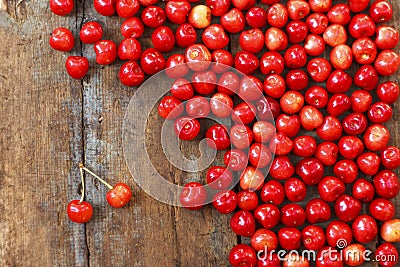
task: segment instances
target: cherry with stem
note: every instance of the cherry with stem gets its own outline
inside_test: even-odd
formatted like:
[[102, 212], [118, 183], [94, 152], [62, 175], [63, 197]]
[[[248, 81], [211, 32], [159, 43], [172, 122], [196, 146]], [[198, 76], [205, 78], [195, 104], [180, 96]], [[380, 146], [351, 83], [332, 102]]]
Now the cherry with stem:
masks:
[[92, 217], [93, 213], [93, 210], [92, 206], [89, 202], [85, 201], [84, 202], [85, 190], [85, 183], [84, 178], [83, 171], [84, 170], [80, 169], [81, 183], [82, 183], [81, 196], [80, 200], [73, 200], [68, 204], [67, 209], [67, 214], [71, 221], [78, 223], [85, 223], [89, 221]]

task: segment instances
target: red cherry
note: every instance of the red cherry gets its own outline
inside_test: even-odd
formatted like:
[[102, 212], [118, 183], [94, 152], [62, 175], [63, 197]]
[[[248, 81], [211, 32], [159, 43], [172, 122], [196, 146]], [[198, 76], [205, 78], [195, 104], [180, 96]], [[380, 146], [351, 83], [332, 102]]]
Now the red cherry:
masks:
[[302, 94], [300, 92], [291, 90], [292, 91], [288, 91], [281, 97], [280, 102], [281, 108], [283, 112], [290, 115], [298, 113], [302, 108], [304, 104], [304, 98]]
[[343, 136], [339, 141], [338, 145], [340, 154], [345, 158], [348, 159], [353, 159], [357, 157], [364, 152], [364, 144], [362, 140], [355, 136]]
[[307, 209], [305, 209], [307, 221], [311, 224], [313, 224], [321, 222], [329, 221], [330, 217], [331, 217], [331, 213], [329, 205], [324, 201], [322, 199], [316, 198], [311, 200], [307, 203], [306, 208]]
[[256, 231], [251, 238], [250, 243], [253, 248], [257, 251], [265, 251], [266, 249], [270, 251], [275, 250], [278, 246], [278, 238], [274, 232], [270, 230], [261, 228]]
[[192, 76], [192, 83], [195, 91], [200, 94], [203, 95], [207, 95], [213, 93], [216, 87], [217, 79], [216, 74], [209, 70], [207, 71], [203, 71], [195, 72]]
[[97, 12], [101, 15], [106, 16], [112, 16], [115, 12], [115, 10], [116, 0], [94, 0], [94, 7]]
[[392, 146], [387, 146], [389, 147], [384, 148], [381, 153], [380, 156], [382, 164], [385, 168], [392, 170], [398, 168], [400, 165], [400, 149], [396, 147]]
[[201, 96], [195, 96], [191, 98], [186, 102], [186, 112], [190, 117], [197, 118], [207, 117], [211, 111], [211, 108], [208, 100], [205, 98]]
[[318, 12], [325, 13], [329, 11], [332, 5], [332, 0], [309, 0], [310, 9], [314, 12]]
[[166, 26], [160, 26], [154, 30], [151, 36], [151, 38], [154, 48], [160, 51], [161, 52], [169, 52], [174, 47], [175, 43], [175, 39], [174, 34], [170, 28]]
[[320, 249], [324, 246], [326, 240], [325, 233], [322, 227], [314, 225], [309, 225], [311, 226], [306, 226], [302, 231], [302, 242], [307, 250], [314, 250], [316, 251]]
[[319, 250], [317, 255], [318, 261], [316, 261], [316, 267], [328, 267], [326, 266], [333, 267], [343, 267], [343, 260], [339, 251], [331, 247], [324, 247], [320, 250]]
[[[350, 103], [349, 98], [345, 95], [340, 93], [344, 93], [349, 90], [351, 86], [353, 81], [351, 76], [347, 73], [341, 70], [334, 70], [328, 77], [326, 84], [326, 88], [328, 92], [336, 94], [330, 98], [331, 105], [329, 102], [328, 107], [332, 106], [330, 111], [328, 108], [328, 112], [332, 115], [339, 114], [335, 112], [335, 106], [340, 106], [336, 108], [344, 113], [350, 107]], [[333, 114], [330, 113], [333, 112]]]
[[317, 145], [315, 138], [314, 138], [310, 136], [297, 136], [293, 141], [293, 153], [298, 156], [301, 157], [306, 158], [311, 157], [315, 153]]
[[303, 225], [306, 219], [306, 214], [304, 210], [300, 205], [296, 204], [285, 204], [281, 209], [281, 222], [285, 225], [289, 227], [295, 227]]
[[260, 69], [263, 74], [267, 75], [271, 73], [280, 74], [283, 72], [284, 68], [284, 59], [281, 54], [275, 51], [268, 51], [261, 57], [260, 64]]
[[358, 113], [363, 113], [367, 111], [372, 103], [372, 95], [368, 92], [364, 90], [357, 90], [352, 93], [352, 94], [350, 98], [350, 103], [352, 111]]
[[268, 147], [260, 143], [253, 143], [250, 148], [249, 151], [249, 161], [251, 165], [257, 168], [263, 168], [267, 167], [270, 163], [273, 157]]
[[224, 190], [228, 188], [231, 184], [233, 179], [232, 172], [224, 167], [220, 166], [212, 166], [207, 172], [206, 177], [206, 181], [207, 183], [210, 187], [211, 188], [215, 190]]
[[283, 133], [281, 132], [280, 132], [276, 134], [273, 140], [273, 142], [270, 142], [270, 146], [269, 146], [271, 151], [275, 151], [275, 155], [282, 156], [289, 154], [292, 151], [294, 143], [293, 142], [290, 138]]
[[244, 29], [245, 25], [245, 18], [241, 10], [240, 10], [236, 8], [232, 8], [232, 9], [220, 17], [220, 22], [224, 29], [229, 32], [232, 33], [236, 33], [240, 32]]
[[399, 33], [395, 28], [388, 26], [382, 25], [377, 27], [376, 33], [375, 42], [377, 48], [383, 50], [389, 50], [394, 48], [398, 44], [399, 38]]
[[198, 210], [202, 208], [206, 201], [207, 197], [207, 193], [203, 185], [198, 182], [190, 182], [185, 185], [180, 195], [180, 202], [182, 206], [190, 210]]
[[328, 224], [328, 225], [326, 229], [326, 237], [328, 245], [332, 247], [336, 247], [339, 241], [343, 240], [346, 241], [346, 244], [351, 244], [353, 233], [351, 227], [347, 224], [341, 221], [333, 221]]
[[350, 222], [354, 220], [359, 214], [361, 210], [361, 202], [351, 196], [347, 195], [341, 195], [336, 201], [334, 207], [335, 213], [337, 217], [341, 220], [345, 222]]
[[372, 152], [366, 152], [362, 154], [357, 158], [357, 164], [359, 169], [364, 173], [371, 176], [376, 174], [378, 172], [380, 165], [381, 161], [379, 155], [376, 154]]
[[[284, 54], [285, 64], [288, 68], [294, 69], [296, 68], [300, 68], [306, 65], [307, 61], [307, 54], [305, 49], [302, 45], [295, 44], [290, 47], [286, 50]], [[293, 1], [299, 1], [297, 0], [290, 0]]]
[[393, 203], [389, 200], [382, 198], [375, 198], [369, 205], [369, 213], [377, 220], [383, 221], [387, 221], [393, 219], [395, 215], [395, 207]]
[[213, 198], [213, 206], [216, 210], [222, 214], [228, 214], [235, 210], [235, 209], [237, 205], [237, 197], [236, 193], [230, 190], [228, 191], [221, 191], [215, 194]]
[[325, 50], [325, 43], [322, 37], [318, 35], [314, 34], [309, 34], [304, 42], [304, 47], [306, 51], [307, 54], [311, 56], [318, 56], [322, 55]]
[[320, 34], [324, 33], [328, 26], [329, 22], [328, 17], [324, 14], [318, 13], [315, 13], [311, 14], [307, 17], [306, 22], [308, 26], [309, 31], [314, 34]]
[[231, 141], [234, 146], [239, 149], [244, 149], [248, 147], [249, 147], [252, 142], [253, 138], [253, 134], [249, 127], [244, 125], [238, 124], [236, 124], [231, 127], [230, 132]]
[[[235, 106], [231, 115], [233, 121], [237, 123], [249, 124], [255, 119], [256, 109], [254, 105], [250, 103], [243, 102]], [[254, 135], [254, 130], [253, 133]]]
[[125, 18], [129, 18], [134, 16], [139, 12], [140, 8], [141, 5], [139, 0], [116, 0], [116, 10], [119, 17]]
[[280, 182], [274, 180], [270, 180], [262, 187], [260, 197], [263, 202], [267, 203], [271, 203], [277, 205], [278, 205], [282, 204], [285, 198], [285, 193], [284, 188]]
[[396, 266], [399, 261], [399, 256], [397, 248], [391, 243], [386, 242], [377, 247], [377, 248], [375, 252], [375, 257], [380, 265], [385, 267], [389, 267]]
[[357, 63], [365, 65], [373, 63], [377, 55], [377, 47], [373, 41], [370, 38], [366, 37], [362, 37], [355, 40], [352, 46], [352, 50], [354, 57], [354, 58]]
[[93, 209], [91, 204], [85, 201], [75, 200], [73, 200], [68, 204], [67, 209], [67, 213], [70, 220], [77, 223], [85, 223], [89, 221], [92, 217], [93, 213]]
[[299, 161], [296, 166], [296, 174], [300, 176], [307, 186], [308, 185], [316, 185], [322, 179], [324, 171], [324, 169], [323, 165], [318, 159], [314, 158], [307, 158]]
[[335, 176], [341, 179], [344, 183], [348, 184], [354, 182], [355, 180], [358, 176], [358, 169], [356, 163], [352, 160], [346, 159], [338, 161], [334, 166], [334, 169], [333, 169]]
[[229, 263], [234, 267], [239, 267], [244, 266], [255, 267], [257, 263], [257, 256], [254, 250], [249, 246], [245, 244], [239, 244], [237, 245], [231, 249], [229, 256]]
[[344, 118], [342, 121], [342, 127], [345, 133], [349, 135], [358, 135], [364, 133], [367, 127], [367, 123], [368, 123], [366, 118], [363, 114], [359, 113], [352, 113]]
[[353, 59], [353, 54], [352, 50], [348, 45], [344, 44], [340, 44], [340, 45], [335, 46], [332, 50], [330, 54], [330, 61], [333, 67], [339, 70], [345, 70], [349, 69], [352, 63]]
[[366, 147], [367, 148], [372, 151], [378, 151], [384, 149], [387, 145], [388, 142], [390, 138], [390, 134], [388, 130], [385, 126], [378, 124], [374, 124], [370, 126], [369, 126], [365, 132], [363, 137], [364, 143]]
[[194, 71], [205, 71], [209, 66], [211, 62], [211, 54], [209, 50], [204, 45], [200, 44], [193, 44], [186, 48], [185, 55], [185, 59], [188, 64], [189, 68], [193, 70]]
[[311, 60], [310, 60], [307, 65], [307, 70], [313, 80], [317, 82], [322, 82], [326, 80], [329, 76], [331, 72], [332, 68], [328, 60], [327, 60], [323, 58], [315, 58]]
[[285, 181], [285, 194], [288, 200], [292, 202], [299, 202], [305, 199], [307, 193], [307, 189], [305, 184], [299, 179], [295, 178], [291, 178]]
[[237, 204], [238, 208], [242, 209], [243, 210], [251, 211], [257, 208], [258, 206], [258, 198], [257, 194], [253, 191], [246, 190], [242, 190], [237, 193], [237, 199], [238, 197]]
[[[262, 28], [266, 26], [267, 22], [267, 13], [265, 9], [261, 7], [253, 7], [249, 9], [245, 16], [246, 22], [250, 27], [255, 28]], [[219, 1], [213, 0], [217, 2]]]
[[347, 3], [352, 13], [357, 13], [361, 12], [367, 8], [370, 2], [369, 0], [347, 0]]
[[188, 23], [186, 23], [181, 25], [177, 28], [177, 29], [175, 33], [176, 44], [180, 47], [187, 47], [192, 45], [196, 42], [197, 36], [196, 32], [193, 26]]
[[286, 78], [286, 83], [289, 89], [292, 90], [299, 91], [305, 89], [308, 85], [308, 77], [306, 72], [298, 69], [299, 70], [291, 70], [287, 73]]
[[336, 177], [332, 176], [326, 176], [319, 182], [318, 187], [318, 193], [322, 200], [326, 201], [327, 202], [332, 202], [336, 200], [341, 196], [343, 195], [346, 189], [344, 182], [340, 179]]
[[256, 226], [254, 217], [251, 212], [242, 210], [237, 212], [231, 217], [230, 224], [232, 231], [236, 233], [237, 235], [249, 237], [253, 235], [256, 229]]
[[321, 161], [323, 165], [328, 166], [330, 166], [336, 163], [339, 152], [338, 146], [335, 143], [331, 142], [323, 142], [318, 145], [315, 153], [314, 156]]
[[238, 92], [239, 88], [239, 77], [233, 72], [225, 72], [223, 73], [222, 73], [218, 80], [217, 84], [217, 88], [218, 92], [224, 93], [228, 95], [234, 95]]
[[345, 25], [349, 23], [351, 19], [350, 9], [348, 5], [346, 4], [336, 4], [329, 10], [327, 15], [330, 23], [333, 24]]
[[272, 177], [279, 180], [284, 180], [288, 179], [294, 175], [295, 169], [293, 165], [287, 156], [278, 156], [274, 158], [270, 168], [270, 173], [271, 177]]
[[173, 54], [166, 60], [165, 71], [166, 75], [171, 78], [180, 78], [185, 76], [189, 71], [189, 67], [185, 64], [185, 60], [184, 55], [180, 54]]
[[376, 28], [374, 21], [368, 15], [364, 14], [358, 14], [354, 16], [353, 16], [350, 22], [349, 27], [349, 34], [355, 38], [365, 37], [369, 37], [375, 34]]
[[257, 0], [232, 0], [232, 5], [241, 10], [246, 10], [254, 6], [256, 1]]
[[293, 44], [302, 42], [306, 39], [308, 32], [309, 28], [307, 24], [305, 22], [299, 21], [290, 21], [286, 26], [286, 31], [288, 36], [289, 42]]
[[[259, 66], [259, 61], [257, 57], [253, 54], [245, 51], [239, 51], [235, 56], [234, 65], [235, 69], [236, 69], [246, 75], [251, 75], [256, 71]], [[248, 77], [244, 77], [245, 80]]]
[[226, 33], [223, 28], [220, 24], [213, 24], [209, 26], [203, 31], [202, 38], [203, 44], [208, 48], [212, 50], [215, 50], [222, 49], [228, 45], [229, 43], [229, 37]]
[[265, 177], [261, 170], [255, 168], [251, 166], [248, 166], [242, 173], [240, 177], [240, 188], [243, 190], [248, 190], [253, 191], [261, 189], [263, 185]]
[[263, 32], [259, 29], [251, 29], [246, 31], [242, 31], [239, 38], [239, 44], [241, 48], [245, 51], [247, 51], [254, 54], [260, 52], [264, 46], [264, 36]]
[[259, 206], [254, 210], [254, 216], [257, 222], [261, 224], [263, 228], [270, 229], [274, 227], [279, 223], [281, 214], [279, 209], [277, 205], [271, 204], [263, 204]]
[[312, 106], [304, 106], [301, 110], [299, 115], [301, 121], [301, 125], [304, 129], [309, 131], [315, 129], [319, 127], [323, 124], [323, 116], [321, 112], [316, 108]]
[[[225, 74], [229, 73], [233, 73], [229, 71], [231, 66], [232, 67], [234, 63], [234, 59], [231, 53], [228, 51], [220, 49], [221, 50], [216, 50], [212, 52], [211, 57], [212, 57], [212, 61], [216, 63], [211, 66], [212, 70], [217, 73], [222, 73], [222, 74], [220, 78]], [[232, 81], [229, 82], [235, 83], [236, 79]], [[229, 95], [232, 95], [232, 92], [230, 92]]]
[[49, 42], [50, 46], [54, 49], [60, 51], [69, 51], [73, 49], [74, 45], [74, 37], [71, 31], [65, 28], [60, 27], [55, 29], [54, 30], [51, 35]]
[[142, 47], [140, 43], [137, 39], [133, 38], [129, 38], [125, 39], [119, 44], [118, 49], [118, 57], [122, 60], [130, 60], [135, 61], [139, 60], [142, 54]]
[[393, 16], [393, 9], [392, 5], [388, 2], [384, 0], [377, 0], [372, 3], [370, 7], [369, 13], [374, 22], [378, 23], [382, 23], [387, 22], [391, 20]]
[[186, 22], [187, 21], [187, 17], [191, 9], [191, 6], [189, 2], [185, 0], [171, 0], [166, 3], [165, 8], [165, 12], [167, 17], [172, 23], [177, 24], [182, 24]]
[[161, 7], [155, 6], [148, 6], [142, 11], [141, 16], [141, 20], [143, 24], [151, 28], [157, 28], [163, 25], [166, 20], [166, 15], [165, 11]]
[[210, 147], [218, 150], [222, 150], [228, 148], [231, 144], [229, 136], [225, 126], [224, 126], [220, 124], [216, 124], [208, 128], [207, 133], [206, 131], [207, 145]]
[[376, 221], [371, 216], [367, 215], [361, 215], [356, 218], [352, 224], [352, 228], [354, 235], [355, 240], [361, 243], [368, 243], [374, 240], [376, 237], [378, 233], [378, 229]]
[[288, 250], [298, 250], [302, 242], [301, 233], [299, 229], [287, 227], [283, 227], [279, 229], [278, 234], [279, 243], [283, 249]]
[[365, 65], [361, 67], [357, 70], [357, 71], [354, 78], [354, 84], [362, 89], [369, 91], [375, 89], [378, 84], [379, 80], [379, 78], [375, 68], [370, 65]]
[[342, 126], [340, 122], [335, 116], [326, 115], [323, 122], [316, 130], [317, 135], [322, 139], [325, 141], [335, 141], [339, 139], [342, 135]]
[[366, 249], [363, 245], [359, 244], [355, 243], [357, 244], [351, 244], [344, 248], [342, 251], [345, 256], [343, 259], [344, 263], [349, 266], [358, 266], [362, 265], [365, 261], [364, 257], [360, 256], [361, 255], [365, 255], [366, 253]]
[[92, 21], [88, 22], [83, 25], [80, 31], [80, 39], [83, 43], [88, 44], [93, 44], [101, 40], [101, 39], [103, 35], [103, 31], [102, 27], [99, 23]]
[[113, 41], [109, 40], [103, 40], [96, 42], [94, 46], [94, 50], [96, 54], [96, 62], [101, 65], [108, 65], [114, 62], [117, 57], [117, 47], [115, 43]]
[[160, 52], [153, 48], [149, 48], [145, 50], [144, 50], [141, 56], [140, 61], [140, 65], [143, 70], [146, 74], [151, 75], [155, 74], [165, 68], [165, 59], [163, 55]]
[[286, 34], [283, 30], [274, 27], [270, 27], [265, 33], [264, 40], [265, 40], [265, 44], [268, 49], [268, 50], [275, 51], [283, 51], [288, 45], [288, 38]]
[[224, 155], [224, 162], [226, 166], [227, 166], [234, 171], [240, 171], [244, 170], [247, 166], [248, 162], [248, 159], [246, 153], [241, 150], [237, 149], [232, 149], [227, 151]]
[[72, 12], [72, 11], [74, 7], [74, 1], [72, 0], [50, 0], [50, 8], [53, 13], [60, 16], [64, 16], [67, 15]]
[[89, 69], [89, 63], [87, 59], [88, 58], [77, 56], [69, 56], [66, 61], [65, 65], [68, 73], [72, 78], [77, 79], [82, 79], [87, 73]]
[[289, 0], [287, 4], [288, 13], [291, 20], [300, 20], [306, 17], [310, 12], [310, 7], [307, 1], [303, 0]]
[[398, 84], [394, 82], [389, 81], [381, 84], [377, 86], [376, 92], [380, 101], [384, 102], [388, 104], [392, 104], [398, 99], [400, 92]]
[[144, 26], [141, 20], [137, 17], [132, 17], [127, 19], [121, 24], [120, 29], [120, 31], [123, 37], [127, 39], [128, 38], [138, 38], [142, 36], [144, 32]]
[[[164, 96], [161, 100], [158, 107], [158, 111], [159, 115], [165, 119], [174, 119], [178, 117], [182, 114], [184, 110], [184, 106], [181, 101], [176, 98], [172, 96]], [[138, 64], [137, 67], [139, 67]]]
[[182, 117], [175, 120], [174, 125], [174, 129], [176, 136], [177, 136], [182, 140], [192, 140], [197, 137], [200, 131], [200, 123], [194, 118], [186, 117]]
[[280, 3], [276, 3], [272, 5], [268, 8], [267, 15], [267, 20], [269, 24], [273, 27], [281, 28], [286, 25], [289, 16], [287, 8], [282, 4]]
[[398, 54], [394, 51], [390, 50], [385, 50], [381, 52], [380, 52], [377, 57], [375, 61], [374, 66], [376, 70], [380, 75], [385, 76], [389, 76], [395, 74], [399, 68], [400, 64], [400, 58]]
[[124, 183], [120, 182], [114, 185], [114, 187], [107, 192], [106, 197], [107, 202], [113, 207], [116, 208], [121, 208], [123, 207], [131, 200], [132, 196], [132, 192], [129, 186]]
[[374, 197], [375, 190], [374, 189], [373, 184], [366, 180], [361, 178], [361, 179], [356, 180], [356, 181], [353, 186], [352, 193], [353, 196], [363, 202], [371, 202]]
[[380, 172], [373, 178], [373, 182], [377, 195], [383, 198], [387, 198], [388, 199], [397, 196], [400, 190], [400, 184], [398, 176], [392, 171], [388, 170], [384, 170]]
[[212, 15], [215, 16], [221, 16], [223, 15], [229, 10], [231, 2], [230, 0], [221, 0], [223, 1], [215, 0], [206, 0], [206, 4], [209, 8], [210, 7]]

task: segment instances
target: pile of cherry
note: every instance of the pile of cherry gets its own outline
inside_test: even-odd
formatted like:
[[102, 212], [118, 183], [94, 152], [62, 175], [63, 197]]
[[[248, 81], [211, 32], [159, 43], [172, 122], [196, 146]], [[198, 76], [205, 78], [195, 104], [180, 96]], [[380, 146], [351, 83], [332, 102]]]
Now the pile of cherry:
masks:
[[[262, 259], [257, 257], [258, 251], [279, 249], [292, 250], [306, 249], [318, 251], [319, 258], [315, 266], [357, 266], [363, 264], [364, 259], [353, 255], [363, 255], [367, 245], [377, 239], [382, 240], [375, 251], [375, 256], [392, 260], [377, 260], [381, 266], [396, 266], [399, 253], [393, 243], [400, 241], [400, 220], [395, 218], [395, 206], [391, 200], [400, 192], [400, 182], [393, 170], [400, 166], [400, 149], [389, 145], [390, 134], [384, 123], [392, 119], [392, 106], [399, 97], [399, 85], [381, 77], [396, 74], [400, 63], [399, 55], [393, 49], [397, 46], [399, 35], [397, 30], [388, 25], [393, 15], [393, 7], [386, 0], [348, 0], [346, 4], [337, 4], [330, 0], [262, 0], [258, 7], [255, 0], [206, 0], [205, 6], [196, 0], [171, 0], [161, 4], [156, 0], [94, 0], [94, 6], [100, 15], [111, 16], [115, 13], [126, 19], [121, 26], [121, 33], [125, 38], [118, 46], [111, 40], [102, 40], [102, 26], [96, 22], [88, 22], [81, 27], [80, 39], [83, 43], [94, 44], [97, 64], [109, 65], [118, 57], [125, 61], [119, 72], [120, 81], [127, 86], [139, 86], [150, 75], [167, 68], [167, 75], [175, 80], [168, 96], [161, 99], [158, 110], [161, 117], [174, 120], [175, 134], [182, 140], [194, 140], [200, 132], [200, 120], [211, 113], [220, 118], [231, 118], [233, 127], [217, 123], [207, 130], [208, 145], [218, 150], [226, 150], [224, 157], [225, 166], [214, 166], [209, 169], [205, 181], [216, 193], [212, 197], [214, 207], [223, 214], [233, 213], [230, 226], [237, 235], [250, 237], [250, 245], [240, 244], [231, 249], [228, 261], [234, 266], [282, 266], [276, 253]], [[193, 210], [202, 208], [210, 193], [198, 181], [186, 184], [180, 198], [182, 205]], [[56, 28], [50, 39], [51, 48], [62, 51], [70, 51], [74, 45], [74, 35], [66, 28]], [[83, 56], [68, 56], [65, 67], [72, 78], [82, 79], [88, 71], [90, 62]], [[74, 8], [73, 0], [50, 0], [50, 7], [56, 15], [68, 15]], [[283, 266], [310, 266], [308, 259], [288, 254], [283, 262]], [[152, 28], [151, 40], [154, 47], [143, 51], [139, 41], [146, 28]], [[234, 55], [227, 50], [232, 34], [238, 34], [240, 50]], [[327, 248], [341, 249], [347, 257], [336, 259], [328, 258]], [[174, 54], [165, 59], [164, 54], [177, 46], [185, 49], [184, 54]], [[302, 206], [311, 187], [317, 188], [318, 195]], [[239, 176], [239, 190], [228, 190], [235, 176]], [[179, 25], [175, 33], [164, 23], [168, 20]], [[228, 65], [249, 76], [242, 80]], [[219, 17], [219, 24], [210, 24], [213, 17]], [[202, 43], [196, 43], [200, 32]], [[234, 105], [239, 98], [246, 101]], [[265, 178], [265, 171], [270, 167], [269, 175]]]

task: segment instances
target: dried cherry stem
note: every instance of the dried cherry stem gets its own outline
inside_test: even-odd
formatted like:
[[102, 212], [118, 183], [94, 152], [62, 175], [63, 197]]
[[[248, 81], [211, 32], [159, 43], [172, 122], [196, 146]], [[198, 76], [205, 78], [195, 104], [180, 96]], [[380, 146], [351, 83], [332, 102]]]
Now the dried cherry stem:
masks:
[[93, 176], [109, 188], [110, 190], [113, 189], [113, 186], [112, 186], [108, 183], [102, 179], [97, 175], [88, 169], [81, 163], [80, 162], [79, 167], [81, 171], [83, 170], [87, 172]]
[[82, 187], [81, 193], [81, 197], [79, 203], [80, 205], [83, 202], [85, 193], [85, 184], [83, 172], [82, 168], [80, 168], [80, 172]]

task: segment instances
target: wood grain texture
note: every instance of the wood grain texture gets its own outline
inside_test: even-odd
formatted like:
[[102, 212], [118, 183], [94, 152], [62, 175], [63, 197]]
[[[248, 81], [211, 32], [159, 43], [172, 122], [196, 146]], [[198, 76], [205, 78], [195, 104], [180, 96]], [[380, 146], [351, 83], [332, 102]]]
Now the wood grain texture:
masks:
[[[136, 186], [125, 163], [122, 145], [122, 123], [127, 106], [136, 89], [122, 86], [118, 80], [117, 74], [122, 61], [103, 67], [95, 64], [93, 46], [80, 44], [76, 39], [76, 46], [69, 54], [51, 50], [48, 45], [48, 38], [53, 29], [60, 26], [70, 28], [76, 37], [83, 22], [97, 20], [105, 27], [105, 38], [119, 42], [122, 38], [118, 30], [122, 20], [115, 16], [108, 18], [100, 16], [94, 11], [91, 0], [79, 0], [73, 13], [66, 17], [58, 17], [50, 12], [47, 0], [0, 0], [0, 119], [0, 266], [215, 266], [228, 266], [227, 258], [230, 248], [237, 243], [237, 238], [229, 228], [229, 216], [219, 214], [209, 206], [197, 212], [169, 206], [154, 200]], [[95, 215], [87, 225], [74, 224], [68, 220], [65, 210], [68, 201], [79, 198], [80, 179], [77, 166], [80, 161], [111, 183], [125, 181], [133, 188], [134, 198], [124, 209], [112, 209], [105, 201], [106, 187], [86, 175], [87, 189], [86, 199], [93, 204]], [[146, 135], [153, 164], [163, 177], [182, 185], [189, 180], [205, 178], [205, 171], [192, 175], [178, 170], [166, 161], [159, 140], [161, 120], [154, 110], [149, 119]], [[88, 56], [91, 66], [88, 76], [82, 81], [75, 81], [69, 78], [64, 69], [65, 58], [70, 54]], [[400, 146], [400, 105], [398, 101], [394, 106], [394, 118], [387, 124], [392, 136], [391, 144]], [[198, 156], [197, 142], [191, 142], [181, 146], [183, 153], [188, 156]], [[394, 7], [395, 17], [392, 24], [400, 30], [400, 5], [398, 1], [390, 0]], [[151, 31], [147, 31], [141, 42], [145, 48], [151, 46], [149, 39]], [[237, 34], [230, 36], [234, 43], [231, 48], [234, 53], [240, 49], [237, 45], [238, 38]], [[392, 80], [400, 81], [398, 73]], [[220, 154], [215, 164], [222, 162]], [[397, 208], [400, 200], [396, 197]], [[396, 215], [400, 218], [400, 208]]]

